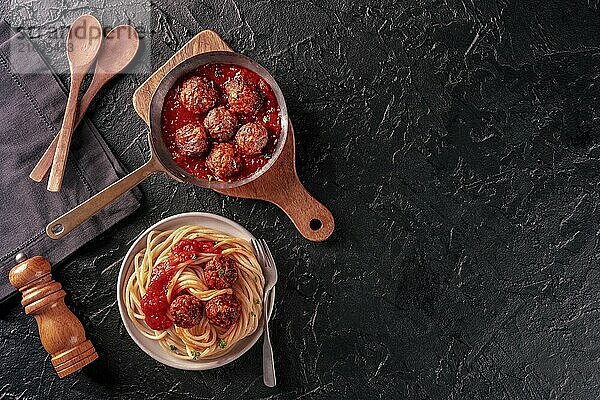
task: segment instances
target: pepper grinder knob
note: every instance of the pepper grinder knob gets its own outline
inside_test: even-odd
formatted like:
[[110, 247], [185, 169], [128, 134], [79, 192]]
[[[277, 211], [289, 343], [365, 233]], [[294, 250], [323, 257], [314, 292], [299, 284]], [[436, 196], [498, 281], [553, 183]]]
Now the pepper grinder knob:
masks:
[[50, 263], [42, 257], [38, 256], [28, 259], [21, 253], [16, 257], [20, 263], [11, 269], [9, 279], [12, 285], [23, 293], [22, 303], [25, 309], [25, 313], [33, 315], [36, 320], [42, 344], [46, 350], [52, 357], [52, 363], [59, 377], [62, 378], [82, 368], [98, 358], [96, 351], [90, 341], [86, 339], [85, 331], [80, 321], [66, 306], [64, 302], [65, 293], [60, 283], [53, 280], [50, 270]]

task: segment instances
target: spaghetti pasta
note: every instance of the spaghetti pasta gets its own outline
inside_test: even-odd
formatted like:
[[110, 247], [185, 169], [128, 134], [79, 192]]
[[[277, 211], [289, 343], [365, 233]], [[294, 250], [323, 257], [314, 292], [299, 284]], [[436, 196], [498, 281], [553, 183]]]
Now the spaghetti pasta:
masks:
[[[264, 279], [261, 268], [248, 242], [205, 227], [186, 225], [173, 230], [150, 232], [146, 239], [146, 247], [135, 255], [129, 268], [132, 272], [128, 279], [124, 298], [127, 312], [135, 327], [146, 337], [158, 341], [162, 348], [179, 358], [196, 360], [217, 358], [228, 352], [240, 340], [250, 335], [257, 329], [261, 315], [264, 283]], [[164, 288], [160, 288], [166, 296], [167, 307], [178, 296], [186, 294], [194, 296], [205, 302], [219, 296], [233, 294], [242, 306], [235, 323], [227, 328], [212, 324], [204, 314], [200, 323], [188, 329], [173, 325], [167, 321], [168, 328], [163, 330], [152, 329], [148, 324], [147, 315], [143, 312], [144, 298], [161, 272], [165, 272], [166, 265], [171, 275], [166, 276]], [[238, 271], [237, 279], [230, 288], [220, 289], [209, 289], [204, 277], [203, 269], [206, 263], [214, 259], [217, 253], [234, 261]], [[199, 241], [211, 244], [189, 257], [173, 257], [175, 247], [187, 241]]]

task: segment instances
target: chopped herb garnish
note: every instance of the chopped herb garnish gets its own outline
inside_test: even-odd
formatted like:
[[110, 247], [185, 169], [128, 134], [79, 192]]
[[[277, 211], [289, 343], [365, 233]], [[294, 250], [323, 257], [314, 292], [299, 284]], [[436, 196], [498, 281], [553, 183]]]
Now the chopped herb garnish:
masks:
[[170, 345], [169, 347], [171, 351], [176, 351], [177, 349], [178, 348], [174, 345]]
[[266, 159], [270, 159], [273, 157], [269, 154], [263, 154], [263, 158]]
[[258, 279], [256, 275], [253, 277], [254, 282], [257, 283]]
[[209, 174], [207, 176], [208, 181], [210, 182], [215, 179], [213, 175]]
[[223, 75], [221, 71], [219, 70], [215, 70], [214, 74], [216, 78], [217, 77], [221, 77]]
[[258, 299], [256, 299], [255, 298], [254, 303], [258, 305], [259, 303], [260, 305], [260, 300]]
[[224, 339], [220, 339], [218, 343], [219, 347], [221, 348], [225, 348], [227, 345], [227, 341]]
[[221, 276], [225, 275], [225, 270], [221, 269], [218, 270], [218, 275]]
[[216, 130], [220, 130], [221, 128], [219, 124], [218, 124], [216, 125], [215, 125], [214, 129]]
[[201, 353], [193, 350], [191, 352], [192, 358], [193, 360], [197, 360], [200, 357]]
[[256, 315], [252, 310], [251, 312], [251, 316], [256, 317]]
[[268, 115], [264, 115], [262, 121], [263, 119], [264, 124], [265, 123], [269, 122], [269, 117]]
[[234, 169], [237, 169], [238, 168], [238, 164], [237, 164], [236, 160], [232, 160], [232, 165]]

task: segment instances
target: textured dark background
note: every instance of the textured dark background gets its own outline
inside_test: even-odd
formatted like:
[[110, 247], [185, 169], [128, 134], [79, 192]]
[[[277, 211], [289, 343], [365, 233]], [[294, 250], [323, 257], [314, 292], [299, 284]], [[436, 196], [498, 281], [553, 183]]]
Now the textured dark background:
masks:
[[[597, 0], [579, 1], [352, 1], [222, 1], [165, 1], [147, 5], [151, 21], [151, 63], [109, 85], [88, 113], [115, 153], [130, 170], [141, 165], [147, 156], [146, 128], [133, 109], [130, 97], [137, 86], [188, 39], [205, 27], [217, 31], [232, 47], [256, 59], [272, 71], [283, 90], [296, 127], [299, 175], [311, 192], [332, 210], [338, 226], [332, 239], [322, 245], [305, 241], [282, 212], [270, 204], [226, 197], [156, 176], [140, 186], [145, 195], [142, 209], [60, 265], [56, 274], [70, 294], [67, 301], [83, 322], [102, 359], [75, 376], [58, 381], [39, 342], [36, 326], [15, 300], [3, 308], [0, 321], [0, 399], [59, 398], [162, 398], [169, 395], [196, 398], [304, 398], [532, 399], [553, 398], [594, 399], [600, 391], [600, 309], [599, 230], [600, 115], [597, 104], [600, 88], [600, 22]], [[146, 227], [164, 217], [186, 211], [211, 211], [234, 219], [271, 244], [281, 274], [272, 329], [280, 385], [272, 390], [262, 385], [260, 345], [227, 367], [205, 372], [178, 371], [158, 364], [137, 348], [120, 323], [114, 289], [120, 262], [132, 240]], [[0, 6], [10, 22], [44, 22], [34, 8], [17, 7], [18, 1]], [[66, 24], [83, 11], [73, 6], [72, 13], [57, 11]], [[50, 55], [48, 39], [43, 36], [33, 41]], [[53, 65], [59, 69], [65, 61], [51, 55]]]

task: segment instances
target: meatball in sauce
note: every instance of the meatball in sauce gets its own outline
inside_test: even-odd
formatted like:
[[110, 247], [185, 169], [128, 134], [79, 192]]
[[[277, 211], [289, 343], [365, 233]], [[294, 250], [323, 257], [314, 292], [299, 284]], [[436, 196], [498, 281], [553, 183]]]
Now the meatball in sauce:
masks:
[[203, 315], [203, 304], [201, 300], [194, 296], [185, 294], [187, 295], [180, 295], [170, 304], [169, 311], [173, 319], [175, 325], [179, 327], [188, 329], [201, 323]]
[[239, 75], [237, 75], [225, 83], [224, 88], [228, 103], [231, 109], [238, 114], [247, 115], [252, 115], [256, 113], [262, 104], [262, 97], [253, 84]]
[[219, 142], [223, 142], [230, 141], [235, 136], [238, 123], [238, 120], [235, 114], [226, 107], [220, 106], [209, 111], [204, 120], [204, 124], [211, 138]]
[[241, 164], [241, 160], [235, 146], [230, 143], [222, 143], [218, 144], [215, 144], [206, 159], [206, 165], [217, 178], [224, 179], [233, 176], [240, 170]]
[[205, 77], [193, 76], [183, 82], [180, 92], [180, 98], [183, 106], [193, 113], [204, 113], [216, 105], [219, 99], [219, 93], [215, 87], [215, 83]]
[[260, 154], [268, 142], [268, 132], [266, 127], [260, 123], [252, 122], [242, 126], [238, 131], [236, 135], [236, 143], [243, 154], [250, 155], [255, 155]]
[[[273, 91], [264, 79], [248, 69], [232, 64], [206, 64], [179, 79], [166, 95], [162, 112], [162, 133], [165, 143], [175, 162], [187, 172], [201, 179], [229, 182], [239, 181], [252, 175], [268, 163], [274, 152], [281, 134], [280, 110]], [[183, 128], [190, 124], [195, 127], [200, 126], [205, 129], [206, 142], [199, 129]], [[250, 123], [259, 125], [251, 125], [240, 129]]]
[[223, 294], [225, 295], [220, 295], [213, 298], [208, 301], [205, 306], [205, 314], [209, 322], [213, 325], [223, 328], [228, 328], [235, 324], [239, 318], [241, 311], [241, 302], [232, 294]]
[[209, 289], [226, 289], [231, 287], [235, 283], [238, 278], [238, 272], [235, 261], [227, 256], [218, 255], [208, 262], [206, 264], [203, 272], [205, 281]]
[[175, 141], [176, 145], [179, 150], [189, 156], [195, 157], [200, 156], [207, 152], [209, 148], [209, 143], [207, 134], [205, 129], [203, 126], [196, 124], [188, 124], [176, 130]]

